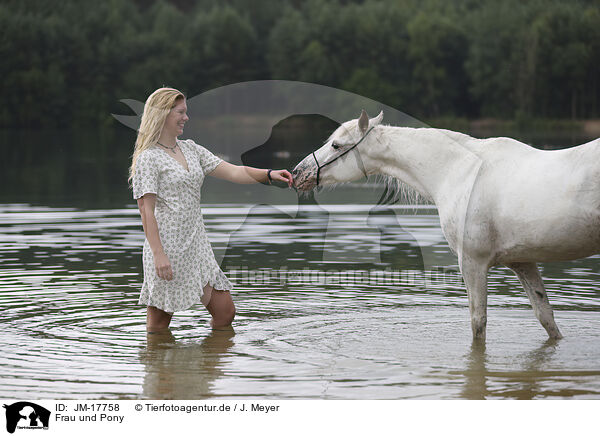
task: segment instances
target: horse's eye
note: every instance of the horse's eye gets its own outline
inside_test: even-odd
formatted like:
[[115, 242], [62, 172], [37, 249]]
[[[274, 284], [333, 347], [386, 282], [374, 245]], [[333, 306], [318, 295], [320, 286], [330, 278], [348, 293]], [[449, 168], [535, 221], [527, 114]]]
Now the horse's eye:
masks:
[[338, 149], [340, 148], [340, 145], [334, 142], [333, 141], [332, 146], [333, 148], [337, 150]]

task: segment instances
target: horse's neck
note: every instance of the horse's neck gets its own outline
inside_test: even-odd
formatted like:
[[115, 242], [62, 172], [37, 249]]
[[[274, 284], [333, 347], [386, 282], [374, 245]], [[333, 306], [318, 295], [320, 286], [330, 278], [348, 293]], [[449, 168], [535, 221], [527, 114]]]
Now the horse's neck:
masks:
[[462, 181], [481, 161], [465, 146], [466, 142], [475, 139], [466, 135], [445, 130], [424, 128], [419, 129], [388, 126], [383, 126], [384, 130], [381, 136], [381, 141], [386, 144], [381, 171], [385, 174], [396, 178], [410, 185], [424, 195], [432, 199], [438, 205], [449, 196], [448, 190]]

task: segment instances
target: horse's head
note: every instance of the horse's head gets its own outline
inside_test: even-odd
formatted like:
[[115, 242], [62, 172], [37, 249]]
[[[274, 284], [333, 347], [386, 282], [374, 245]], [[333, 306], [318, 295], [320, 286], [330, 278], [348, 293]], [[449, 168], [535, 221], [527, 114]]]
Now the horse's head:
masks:
[[360, 117], [346, 122], [339, 126], [327, 140], [324, 145], [303, 159], [293, 170], [294, 184], [297, 189], [303, 191], [310, 191], [318, 185], [329, 185], [337, 183], [348, 182], [359, 179], [363, 176], [374, 173], [377, 167], [374, 152], [372, 144], [376, 136], [370, 130], [380, 124], [383, 117], [383, 112], [371, 120], [363, 109]]

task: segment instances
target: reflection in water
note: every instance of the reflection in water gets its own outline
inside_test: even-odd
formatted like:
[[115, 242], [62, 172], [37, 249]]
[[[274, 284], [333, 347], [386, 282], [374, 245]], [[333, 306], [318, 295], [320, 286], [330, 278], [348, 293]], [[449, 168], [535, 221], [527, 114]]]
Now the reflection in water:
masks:
[[213, 329], [200, 343], [190, 342], [183, 343], [177, 341], [169, 328], [162, 331], [147, 334], [147, 347], [139, 353], [140, 360], [143, 364], [145, 373], [143, 385], [144, 398], [153, 399], [183, 400], [190, 399], [199, 399], [213, 396], [211, 389], [212, 383], [223, 375], [221, 359], [234, 344], [232, 339], [235, 333], [233, 328]]
[[466, 378], [465, 384], [461, 396], [466, 399], [485, 399], [488, 394], [486, 382], [486, 365], [485, 342], [474, 340], [471, 345], [471, 349], [466, 359], [466, 364], [467, 368], [464, 374]]
[[597, 395], [597, 391], [573, 388], [576, 383], [577, 379], [596, 378], [600, 375], [600, 371], [554, 370], [547, 369], [560, 344], [560, 340], [548, 339], [539, 347], [525, 354], [518, 370], [488, 370], [489, 361], [485, 342], [473, 341], [469, 352], [466, 356], [466, 370], [462, 372], [450, 372], [464, 375], [466, 379], [461, 394], [461, 398], [478, 400], [496, 398], [509, 398], [527, 400], [552, 397], [571, 397], [581, 395]]

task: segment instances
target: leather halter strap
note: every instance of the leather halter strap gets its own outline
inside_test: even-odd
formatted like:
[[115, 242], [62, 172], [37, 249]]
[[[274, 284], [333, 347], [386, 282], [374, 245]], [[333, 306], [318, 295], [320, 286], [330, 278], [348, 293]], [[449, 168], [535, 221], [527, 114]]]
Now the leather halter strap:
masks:
[[373, 130], [374, 126], [367, 130], [367, 131], [360, 140], [353, 145], [347, 150], [341, 153], [330, 160], [321, 165], [319, 163], [313, 150], [312, 155], [314, 159], [317, 166], [316, 183], [315, 187], [319, 185], [320, 170], [324, 167], [330, 164], [348, 153], [357, 147], [366, 137], [369, 133]]

